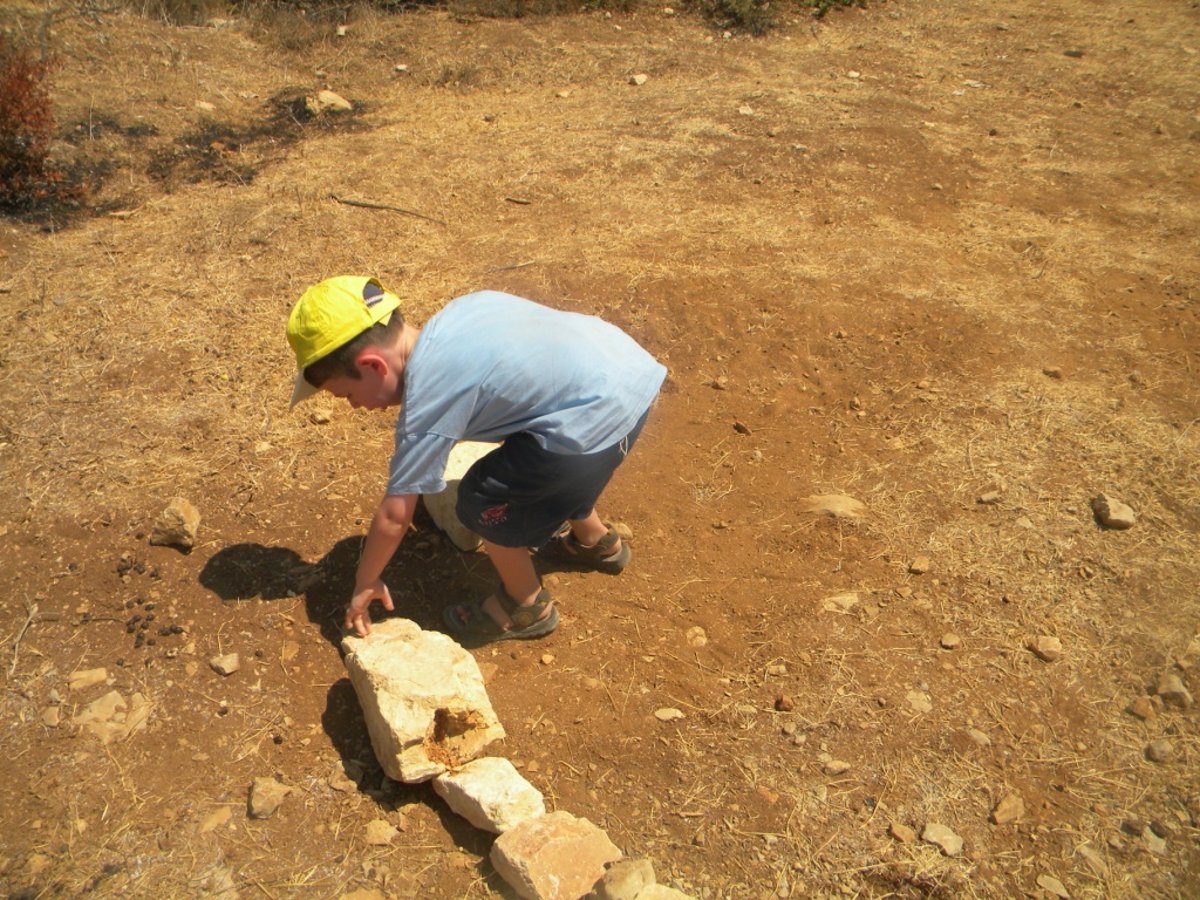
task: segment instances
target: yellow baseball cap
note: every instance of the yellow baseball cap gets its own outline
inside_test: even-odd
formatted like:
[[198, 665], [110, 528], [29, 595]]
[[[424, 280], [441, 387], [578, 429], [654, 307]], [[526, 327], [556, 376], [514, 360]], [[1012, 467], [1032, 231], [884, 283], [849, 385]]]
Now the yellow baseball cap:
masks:
[[372, 326], [389, 321], [391, 315], [400, 305], [399, 298], [385, 289], [377, 279], [365, 276], [337, 276], [313, 285], [304, 292], [291, 311], [287, 328], [288, 341], [295, 354], [298, 371], [290, 404], [291, 408], [319, 390], [304, 378], [304, 369], [347, 343]]

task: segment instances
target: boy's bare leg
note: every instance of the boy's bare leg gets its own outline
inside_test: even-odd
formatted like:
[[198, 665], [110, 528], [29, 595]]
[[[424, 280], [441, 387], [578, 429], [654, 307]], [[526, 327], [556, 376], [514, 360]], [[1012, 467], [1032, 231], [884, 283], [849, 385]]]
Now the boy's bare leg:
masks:
[[583, 519], [575, 520], [570, 520], [569, 525], [576, 539], [582, 546], [589, 547], [593, 546], [606, 536], [608, 529], [594, 508], [589, 516]]
[[[515, 548], [501, 546], [484, 540], [483, 546], [499, 575], [508, 595], [521, 606], [533, 605], [542, 587], [535, 569], [528, 549], [523, 547]], [[502, 627], [511, 627], [511, 621], [498, 602], [495, 596], [491, 596], [483, 603], [483, 609]], [[549, 610], [544, 614], [549, 615]]]

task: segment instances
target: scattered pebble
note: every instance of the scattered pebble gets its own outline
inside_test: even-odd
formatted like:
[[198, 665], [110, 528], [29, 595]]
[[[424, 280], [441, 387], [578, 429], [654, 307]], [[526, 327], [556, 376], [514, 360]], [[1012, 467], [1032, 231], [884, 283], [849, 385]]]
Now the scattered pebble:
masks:
[[913, 710], [919, 713], [929, 713], [932, 709], [932, 705], [929, 695], [921, 691], [912, 690], [906, 693], [906, 698], [908, 703]]
[[1064, 900], [1069, 900], [1070, 895], [1065, 887], [1060, 880], [1048, 874], [1042, 873], [1036, 880], [1038, 886], [1048, 893]]
[[1107, 874], [1107, 866], [1101, 854], [1091, 847], [1086, 845], [1082, 845], [1076, 851], [1077, 855], [1084, 859], [1095, 875], [1102, 878]]
[[1000, 502], [1002, 498], [1001, 492], [992, 490], [984, 493], [978, 497], [976, 503], [984, 505], [994, 505]]
[[1149, 698], [1145, 696], [1139, 696], [1132, 701], [1127, 708], [1128, 712], [1138, 718], [1144, 720], [1153, 719], [1156, 715], [1153, 704]]
[[823, 609], [827, 611], [841, 613], [847, 613], [859, 603], [859, 595], [855, 592], [844, 592], [825, 598], [822, 602]]
[[940, 645], [943, 649], [950, 650], [955, 650], [960, 648], [962, 643], [960, 636], [953, 632], [948, 632], [943, 634], [940, 640]]
[[1123, 530], [1131, 528], [1136, 523], [1136, 514], [1132, 508], [1120, 500], [1101, 493], [1091, 500], [1090, 504], [1097, 521], [1104, 527], [1115, 530]]
[[999, 825], [1009, 824], [1023, 817], [1025, 813], [1025, 806], [1022, 798], [1017, 792], [1011, 792], [1001, 799], [992, 812], [990, 818], [993, 823]]
[[547, 666], [551, 665], [555, 659], [554, 655], [549, 653], [544, 653], [541, 658], [541, 663]]
[[676, 708], [660, 708], [654, 712], [654, 715], [659, 721], [666, 722], [685, 718], [685, 714], [680, 710]]
[[68, 686], [71, 691], [79, 691], [103, 682], [107, 679], [107, 672], [104, 667], [85, 670], [81, 670], [71, 673], [68, 680]]
[[941, 824], [929, 823], [924, 828], [921, 835], [922, 841], [939, 846], [944, 854], [951, 857], [957, 856], [961, 853], [963, 846], [963, 839], [949, 828]]
[[926, 556], [922, 555], [914, 558], [910, 563], [908, 569], [909, 574], [919, 575], [927, 573], [930, 568], [930, 559]]
[[889, 834], [898, 841], [905, 844], [910, 844], [916, 841], [917, 837], [915, 830], [908, 826], [897, 822], [892, 822], [889, 827]]
[[278, 810], [284, 799], [293, 789], [268, 776], [254, 779], [249, 791], [248, 812], [251, 819], [264, 819], [270, 817]]
[[851, 767], [850, 763], [842, 760], [832, 759], [824, 764], [823, 769], [826, 774], [832, 776], [837, 776], [845, 773], [849, 771]]
[[697, 625], [689, 627], [685, 633], [685, 638], [689, 646], [696, 648], [704, 647], [708, 642], [707, 634], [703, 627]]
[[1149, 851], [1155, 855], [1164, 856], [1167, 854], [1167, 845], [1166, 841], [1154, 833], [1153, 829], [1148, 824], [1142, 831], [1141, 836], [1144, 844]]
[[1193, 705], [1193, 697], [1187, 689], [1179, 675], [1173, 672], [1165, 672], [1159, 678], [1155, 692], [1160, 697], [1164, 704], [1182, 709], [1186, 709]]
[[390, 823], [382, 819], [376, 819], [369, 822], [366, 827], [366, 844], [373, 846], [388, 846], [400, 832]]
[[1146, 758], [1153, 762], [1160, 763], [1165, 763], [1170, 761], [1175, 756], [1175, 747], [1169, 739], [1161, 738], [1152, 742], [1146, 747], [1145, 752]]
[[639, 73], [633, 75], [629, 78], [629, 82], [631, 85], [640, 86], [646, 84], [648, 80], [648, 75]]
[[968, 728], [965, 732], [969, 740], [977, 746], [982, 748], [990, 746], [992, 742], [989, 736], [981, 730], [974, 728]]
[[1053, 662], [1061, 657], [1063, 648], [1060, 641], [1056, 636], [1042, 635], [1029, 642], [1028, 647], [1038, 658], [1046, 662]]
[[210, 667], [219, 674], [223, 676], [228, 676], [233, 674], [239, 670], [240, 666], [240, 659], [238, 653], [235, 652], [214, 657], [209, 660]]
[[1053, 379], [1059, 380], [1063, 378], [1063, 370], [1057, 366], [1048, 366], [1043, 368], [1042, 372], [1046, 376]]
[[775, 711], [784, 712], [789, 712], [795, 709], [795, 703], [792, 697], [786, 694], [780, 694], [775, 698], [774, 705]]

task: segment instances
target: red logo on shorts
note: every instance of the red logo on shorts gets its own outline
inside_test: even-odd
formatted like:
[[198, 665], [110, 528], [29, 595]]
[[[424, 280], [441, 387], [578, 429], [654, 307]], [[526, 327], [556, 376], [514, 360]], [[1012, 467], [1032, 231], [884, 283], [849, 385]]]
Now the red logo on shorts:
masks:
[[482, 511], [480, 515], [481, 524], [485, 526], [496, 526], [506, 521], [508, 516], [509, 504], [505, 503]]

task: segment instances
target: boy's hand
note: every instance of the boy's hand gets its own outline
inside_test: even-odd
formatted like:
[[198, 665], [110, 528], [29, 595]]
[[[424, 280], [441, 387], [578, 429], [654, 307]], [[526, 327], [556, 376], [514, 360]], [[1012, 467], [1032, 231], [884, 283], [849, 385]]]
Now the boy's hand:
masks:
[[371, 622], [368, 609], [373, 600], [379, 599], [387, 611], [394, 611], [394, 606], [389, 590], [382, 580], [378, 579], [364, 587], [357, 586], [350, 602], [344, 621], [344, 626], [347, 630], [351, 630], [361, 637], [369, 635]]

